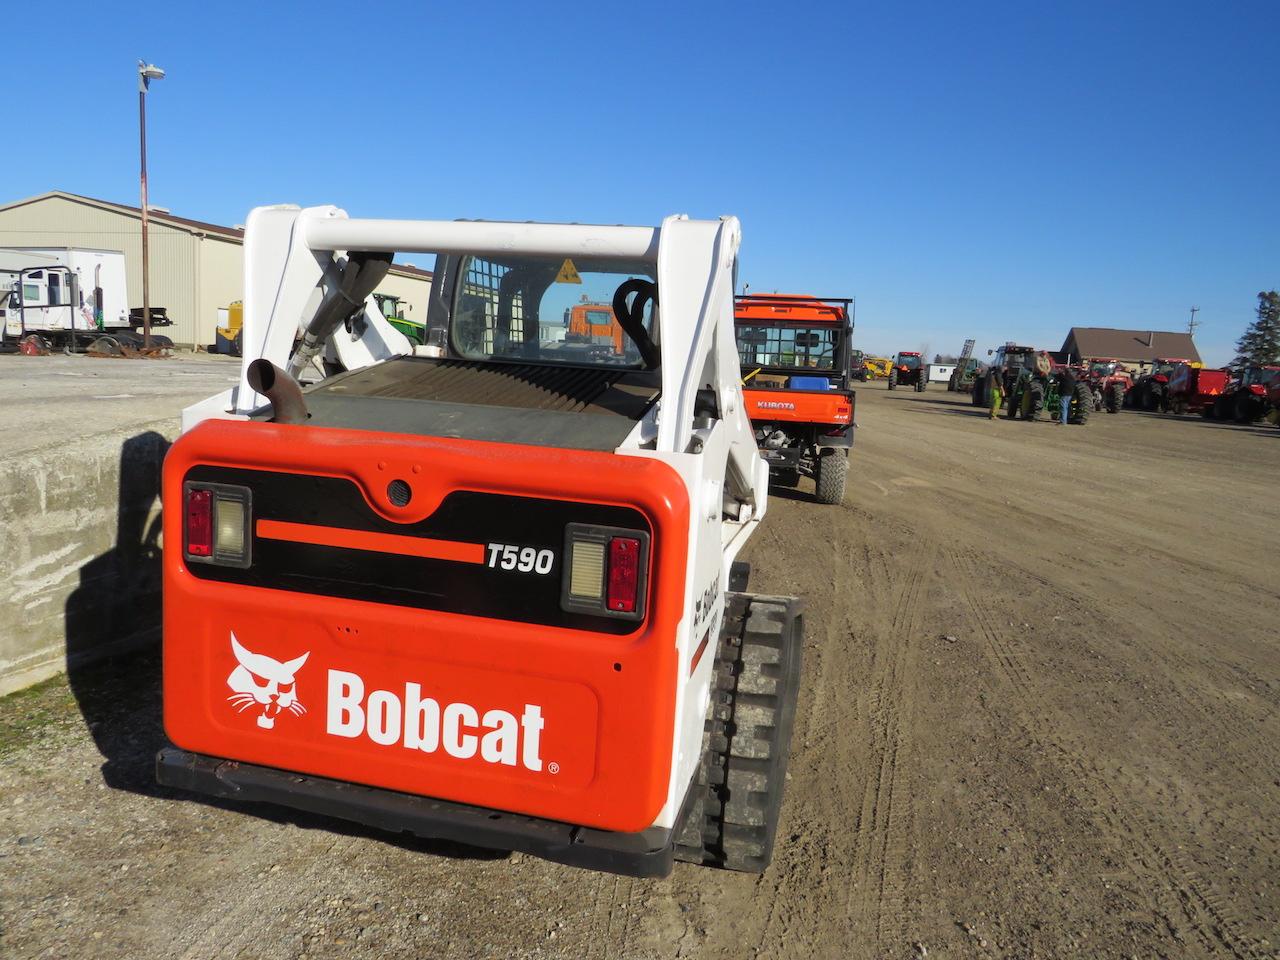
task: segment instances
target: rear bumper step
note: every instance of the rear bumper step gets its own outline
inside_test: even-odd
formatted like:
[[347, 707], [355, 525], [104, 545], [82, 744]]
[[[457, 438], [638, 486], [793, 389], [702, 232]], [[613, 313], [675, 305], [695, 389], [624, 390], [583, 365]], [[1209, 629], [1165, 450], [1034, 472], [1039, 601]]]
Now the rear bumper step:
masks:
[[350, 821], [387, 831], [493, 849], [517, 851], [567, 865], [638, 877], [666, 877], [673, 868], [672, 831], [655, 827], [638, 833], [617, 833], [378, 788], [305, 775], [166, 747], [157, 754], [157, 781], [163, 785], [237, 801], [270, 803]]

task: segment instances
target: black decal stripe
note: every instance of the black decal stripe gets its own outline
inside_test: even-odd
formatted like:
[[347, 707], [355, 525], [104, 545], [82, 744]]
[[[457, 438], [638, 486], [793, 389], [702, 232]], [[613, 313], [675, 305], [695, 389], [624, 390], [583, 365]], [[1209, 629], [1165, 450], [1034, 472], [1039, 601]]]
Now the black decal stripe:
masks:
[[560, 599], [565, 529], [570, 522], [652, 531], [644, 515], [632, 508], [464, 491], [450, 492], [433, 514], [419, 523], [398, 524], [374, 512], [353, 480], [197, 465], [187, 473], [186, 481], [243, 485], [253, 491], [253, 522], [262, 519], [473, 544], [494, 542], [550, 550], [556, 559], [548, 575], [487, 567], [487, 562], [475, 564], [254, 536], [251, 567], [243, 569], [205, 564], [189, 564], [189, 573], [200, 579], [622, 635], [636, 631], [640, 623], [561, 610]]

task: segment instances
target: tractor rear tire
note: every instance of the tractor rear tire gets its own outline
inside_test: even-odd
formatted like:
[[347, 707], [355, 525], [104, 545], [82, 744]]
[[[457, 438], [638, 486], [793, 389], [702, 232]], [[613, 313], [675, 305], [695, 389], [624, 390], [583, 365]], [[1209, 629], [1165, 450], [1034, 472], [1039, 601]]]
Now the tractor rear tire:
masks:
[[849, 463], [847, 454], [843, 450], [830, 448], [820, 451], [815, 466], [815, 495], [818, 502], [830, 505], [838, 504], [843, 501], [846, 487]]
[[726, 593], [725, 619], [713, 668], [710, 712], [704, 726], [702, 763], [694, 781], [686, 819], [675, 842], [675, 859], [742, 872], [762, 873], [771, 860], [781, 809], [799, 684], [803, 644], [803, 620], [797, 599]]
[[915, 386], [916, 392], [924, 392], [927, 387], [927, 379], [924, 373], [922, 372], [917, 375]]
[[1073, 402], [1069, 408], [1069, 422], [1078, 425], [1086, 424], [1093, 409], [1093, 397], [1092, 392], [1087, 384], [1082, 382], [1077, 382], [1074, 389]]
[[1029, 422], [1039, 420], [1044, 407], [1045, 393], [1045, 387], [1038, 381], [1033, 381], [1028, 385], [1029, 399], [1029, 408], [1023, 412]]
[[1118, 383], [1113, 383], [1106, 393], [1105, 400], [1105, 405], [1106, 411], [1110, 414], [1116, 414], [1123, 408], [1125, 395], [1125, 390], [1122, 384]]
[[1264, 406], [1247, 390], [1243, 389], [1237, 392], [1234, 403], [1233, 418], [1237, 424], [1251, 424], [1261, 418], [1265, 412]]
[[898, 378], [898, 373], [896, 369], [893, 369], [889, 372], [887, 389], [892, 390], [896, 389]]

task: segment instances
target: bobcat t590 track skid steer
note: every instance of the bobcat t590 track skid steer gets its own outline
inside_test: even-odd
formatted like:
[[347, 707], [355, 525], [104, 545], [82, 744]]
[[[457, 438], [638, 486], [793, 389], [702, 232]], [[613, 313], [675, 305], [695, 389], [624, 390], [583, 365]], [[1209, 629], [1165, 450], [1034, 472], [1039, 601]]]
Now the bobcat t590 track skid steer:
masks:
[[[653, 227], [350, 219], [336, 207], [255, 209], [247, 223], [242, 373], [236, 388], [189, 408], [165, 466], [164, 720], [171, 744], [157, 758], [161, 783], [223, 797], [284, 805], [401, 832], [535, 854], [556, 861], [634, 875], [665, 876], [675, 858], [753, 872], [771, 859], [784, 783], [803, 641], [797, 600], [745, 594], [746, 567], [734, 559], [765, 513], [768, 474], [744, 409], [733, 327], [733, 288], [740, 234], [736, 218], [700, 222], [676, 215]], [[397, 251], [437, 254], [427, 331], [448, 346], [422, 357], [365, 302]], [[565, 335], [564, 315], [578, 302], [608, 302], [627, 336], [623, 350], [586, 351]]]

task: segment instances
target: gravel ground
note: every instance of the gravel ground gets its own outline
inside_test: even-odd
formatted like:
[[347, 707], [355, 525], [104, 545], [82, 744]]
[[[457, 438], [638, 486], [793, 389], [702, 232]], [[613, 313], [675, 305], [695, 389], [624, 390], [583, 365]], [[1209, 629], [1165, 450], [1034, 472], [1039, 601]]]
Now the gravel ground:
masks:
[[1274, 542], [1280, 530], [1280, 432], [1125, 412], [1078, 428], [987, 420], [954, 394], [895, 392], [873, 383], [859, 389], [859, 437], [846, 505], [830, 509], [809, 502], [809, 486], [778, 493], [750, 550], [754, 590], [808, 597], [808, 645], [784, 818], [774, 865], [760, 878], [680, 865], [666, 881], [636, 881], [460, 847], [405, 840], [276, 809], [224, 806], [154, 787], [150, 763], [160, 740], [157, 654], [143, 653], [0, 701], [0, 952], [6, 957], [185, 958], [430, 957], [1009, 957], [1275, 957], [1280, 935], [1280, 662]]

